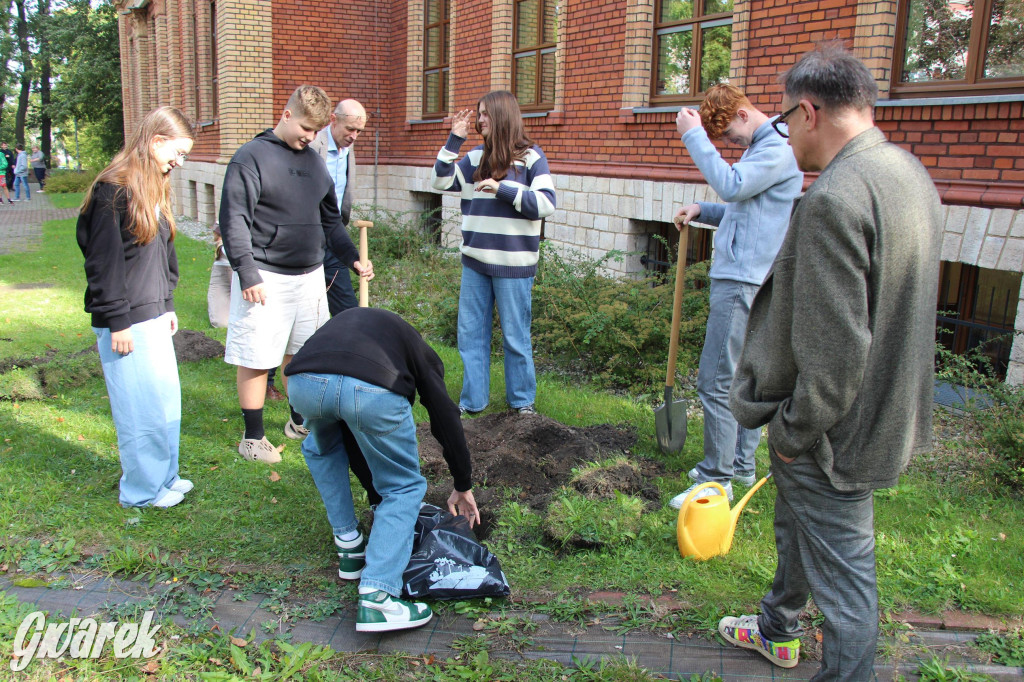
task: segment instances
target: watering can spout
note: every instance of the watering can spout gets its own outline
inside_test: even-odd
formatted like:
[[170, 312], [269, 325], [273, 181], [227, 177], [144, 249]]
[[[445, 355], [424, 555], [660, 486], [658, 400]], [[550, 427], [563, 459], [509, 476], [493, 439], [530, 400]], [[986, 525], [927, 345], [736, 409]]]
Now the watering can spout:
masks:
[[750, 499], [768, 480], [772, 475], [770, 471], [766, 476], [761, 479], [735, 504], [730, 513], [730, 527], [726, 538], [723, 539], [722, 550], [722, 554], [726, 554], [730, 550], [734, 534], [740, 514]]

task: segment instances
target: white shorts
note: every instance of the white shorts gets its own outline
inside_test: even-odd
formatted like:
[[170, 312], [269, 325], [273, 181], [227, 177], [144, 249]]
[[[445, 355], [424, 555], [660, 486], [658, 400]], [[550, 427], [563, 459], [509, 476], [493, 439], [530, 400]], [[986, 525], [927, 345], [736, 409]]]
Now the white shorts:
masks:
[[230, 309], [226, 342], [225, 361], [230, 364], [258, 370], [279, 367], [285, 355], [294, 355], [311, 335], [330, 318], [327, 302], [323, 269], [322, 267], [303, 275], [285, 275], [260, 269], [266, 294], [265, 305], [245, 301], [242, 297], [237, 273], [232, 273]]

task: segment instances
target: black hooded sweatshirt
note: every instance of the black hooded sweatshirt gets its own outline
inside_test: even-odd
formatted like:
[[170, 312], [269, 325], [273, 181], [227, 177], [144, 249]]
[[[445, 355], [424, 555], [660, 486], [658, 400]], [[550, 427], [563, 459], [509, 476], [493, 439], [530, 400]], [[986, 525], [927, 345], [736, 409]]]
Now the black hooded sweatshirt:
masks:
[[359, 259], [358, 252], [341, 220], [333, 182], [322, 159], [311, 149], [293, 150], [268, 128], [239, 149], [232, 158], [224, 176], [219, 219], [225, 250], [232, 267], [237, 273], [243, 290], [261, 283], [260, 269], [283, 274], [295, 275], [309, 273], [322, 265], [326, 246], [349, 268]]

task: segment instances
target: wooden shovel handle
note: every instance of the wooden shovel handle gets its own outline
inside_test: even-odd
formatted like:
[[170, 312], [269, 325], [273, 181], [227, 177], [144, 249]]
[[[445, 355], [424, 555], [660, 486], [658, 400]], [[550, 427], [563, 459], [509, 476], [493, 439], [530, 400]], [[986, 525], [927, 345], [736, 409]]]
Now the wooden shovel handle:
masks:
[[666, 387], [673, 387], [674, 383], [676, 364], [679, 342], [679, 332], [681, 321], [681, 302], [682, 298], [688, 231], [689, 227], [682, 224], [680, 231], [676, 278], [673, 301], [672, 318], [668, 365], [666, 380]]
[[[368, 257], [367, 228], [373, 227], [373, 221], [357, 220], [352, 224], [359, 229], [359, 249], [360, 263], [363, 268], [367, 265]], [[368, 283], [365, 277], [361, 276], [359, 282], [359, 307], [368, 307]]]

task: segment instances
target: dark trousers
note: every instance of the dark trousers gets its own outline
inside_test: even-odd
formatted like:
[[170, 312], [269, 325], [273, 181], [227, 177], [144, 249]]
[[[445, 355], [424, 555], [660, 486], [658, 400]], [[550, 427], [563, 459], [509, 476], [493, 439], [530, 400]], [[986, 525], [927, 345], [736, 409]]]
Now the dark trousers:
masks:
[[762, 600], [758, 626], [762, 635], [772, 641], [789, 641], [803, 634], [797, 617], [806, 604], [809, 592], [824, 616], [822, 665], [814, 680], [865, 680], [873, 678], [873, 667], [879, 626], [873, 518], [873, 491], [842, 492], [834, 488], [811, 454], [804, 454], [788, 464], [772, 456], [771, 467], [777, 488], [774, 523], [778, 563], [771, 590]]
[[332, 317], [345, 310], [356, 307], [358, 302], [355, 296], [350, 277], [350, 270], [346, 267], [330, 252], [326, 252], [323, 264], [327, 290], [328, 306], [329, 312]]
[[45, 185], [44, 181], [46, 170], [46, 168], [33, 168], [34, 173], [38, 183], [41, 191]]

